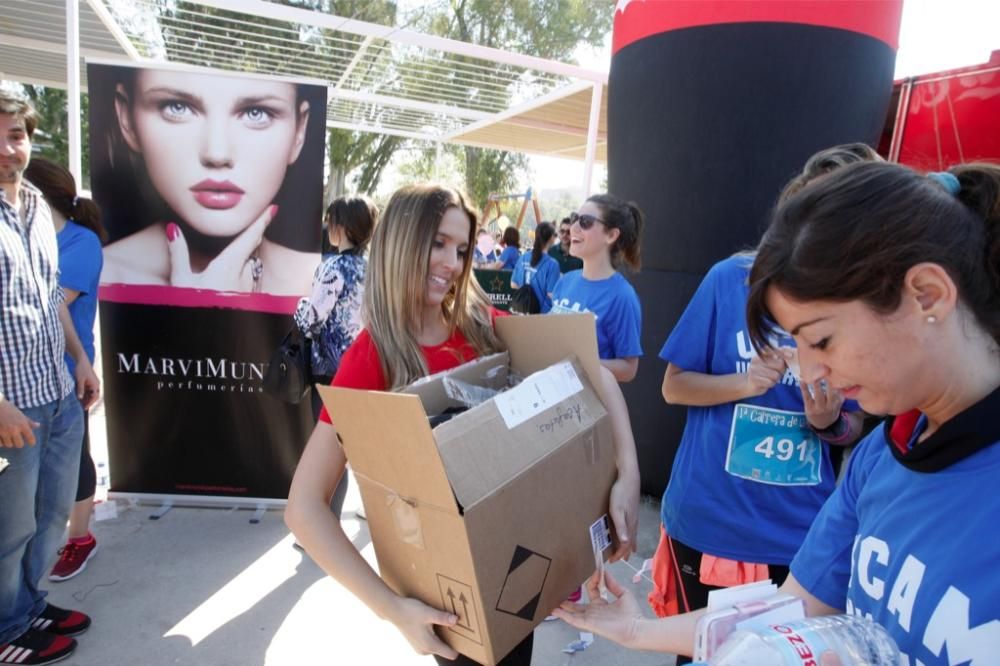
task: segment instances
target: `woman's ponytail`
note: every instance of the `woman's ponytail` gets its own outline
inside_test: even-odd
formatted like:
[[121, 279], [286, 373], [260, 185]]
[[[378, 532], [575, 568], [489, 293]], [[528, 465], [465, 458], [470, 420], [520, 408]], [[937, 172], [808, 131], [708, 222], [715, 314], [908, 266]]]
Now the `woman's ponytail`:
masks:
[[622, 255], [624, 263], [633, 271], [638, 271], [641, 267], [641, 241], [643, 229], [645, 222], [645, 216], [641, 209], [633, 202], [628, 202], [627, 206], [632, 216], [633, 220], [632, 232], [633, 238], [627, 243], [622, 243]]
[[555, 228], [553, 224], [546, 222], [541, 222], [536, 227], [534, 233], [534, 241], [530, 263], [531, 267], [536, 267], [541, 260], [544, 253], [546, 245], [550, 242], [555, 235]]
[[81, 197], [77, 197], [72, 218], [75, 222], [89, 229], [95, 233], [101, 241], [102, 245], [106, 243], [108, 239], [108, 234], [101, 221], [101, 216], [100, 211], [97, 205], [92, 199]]
[[71, 220], [95, 233], [103, 244], [107, 241], [108, 235], [101, 221], [101, 215], [98, 206], [91, 199], [78, 196], [74, 178], [66, 168], [50, 160], [35, 157], [29, 164], [25, 172], [26, 179], [38, 188], [51, 208], [56, 209], [66, 220]]
[[992, 286], [992, 296], [990, 305], [982, 310], [989, 313], [985, 324], [995, 339], [1000, 343], [1000, 165], [985, 163], [970, 163], [953, 167], [948, 172], [958, 179], [959, 187], [956, 198], [975, 213], [985, 226], [983, 261]]

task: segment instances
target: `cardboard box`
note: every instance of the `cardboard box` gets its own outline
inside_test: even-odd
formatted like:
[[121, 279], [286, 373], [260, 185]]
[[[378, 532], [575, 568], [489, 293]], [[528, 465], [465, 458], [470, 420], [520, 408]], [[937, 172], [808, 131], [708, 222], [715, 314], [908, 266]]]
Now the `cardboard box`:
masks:
[[[610, 421], [592, 381], [599, 371], [593, 317], [588, 314], [500, 318], [496, 331], [510, 351], [477, 360], [419, 382], [399, 393], [357, 391], [325, 387], [320, 389], [359, 483], [382, 578], [397, 592], [459, 615], [457, 626], [438, 629], [442, 639], [462, 654], [490, 666], [500, 660], [596, 569], [589, 527], [607, 514], [608, 496], [617, 473]], [[427, 418], [455, 404], [445, 393], [445, 377], [482, 385], [504, 386], [508, 370], [527, 378], [518, 386], [431, 429]]]

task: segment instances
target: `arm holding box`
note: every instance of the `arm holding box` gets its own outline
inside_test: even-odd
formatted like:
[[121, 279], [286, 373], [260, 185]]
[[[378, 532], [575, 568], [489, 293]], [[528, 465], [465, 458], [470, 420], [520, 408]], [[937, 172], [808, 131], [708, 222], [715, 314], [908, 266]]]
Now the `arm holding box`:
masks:
[[637, 544], [640, 480], [634, 440], [626, 404], [617, 380], [610, 370], [602, 366], [600, 392], [610, 417], [616, 450], [616, 460], [618, 471], [618, 477], [611, 491], [609, 500], [611, 517], [618, 540], [618, 545], [611, 557], [610, 562], [625, 558], [636, 551]]
[[319, 421], [308, 441], [292, 481], [285, 516], [285, 522], [308, 553], [321, 568], [367, 605], [376, 615], [393, 623], [419, 654], [436, 654], [449, 659], [457, 658], [457, 652], [440, 640], [433, 631], [433, 624], [452, 625], [458, 620], [456, 616], [433, 608], [415, 599], [401, 597], [391, 590], [357, 551], [344, 532], [337, 517], [329, 510], [329, 500], [346, 469], [347, 458], [339, 443], [334, 425]]
[[601, 364], [611, 372], [615, 376], [617, 381], [624, 383], [631, 382], [636, 376], [638, 367], [639, 357], [633, 355], [633, 357], [609, 359], [602, 359]]

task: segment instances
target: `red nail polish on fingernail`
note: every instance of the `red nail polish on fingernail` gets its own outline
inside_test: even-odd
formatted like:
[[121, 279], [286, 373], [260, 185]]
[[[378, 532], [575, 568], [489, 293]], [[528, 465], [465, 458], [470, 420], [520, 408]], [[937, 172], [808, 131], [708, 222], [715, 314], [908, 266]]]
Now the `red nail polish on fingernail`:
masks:
[[272, 219], [276, 216], [279, 209], [278, 205], [275, 204], [270, 207], [270, 215]]
[[172, 242], [179, 236], [180, 232], [178, 226], [172, 222], [167, 224], [166, 229], [166, 233], [168, 241]]

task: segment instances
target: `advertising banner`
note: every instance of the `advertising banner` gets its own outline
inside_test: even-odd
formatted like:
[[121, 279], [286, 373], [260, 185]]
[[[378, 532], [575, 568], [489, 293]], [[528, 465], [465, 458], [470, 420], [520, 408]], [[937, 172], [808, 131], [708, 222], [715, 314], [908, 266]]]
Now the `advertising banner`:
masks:
[[156, 66], [140, 67], [88, 63], [91, 188], [110, 236], [100, 282], [102, 354], [112, 492], [137, 494], [285, 499], [298, 456], [313, 426], [308, 401], [290, 406], [264, 393], [261, 384], [270, 356], [293, 324], [291, 316], [300, 297], [310, 294], [312, 276], [320, 261], [326, 87], [271, 78]]
[[474, 275], [479, 284], [488, 295], [493, 306], [499, 310], [508, 311], [513, 291], [511, 284], [512, 271], [506, 270], [480, 269], [474, 269]]

